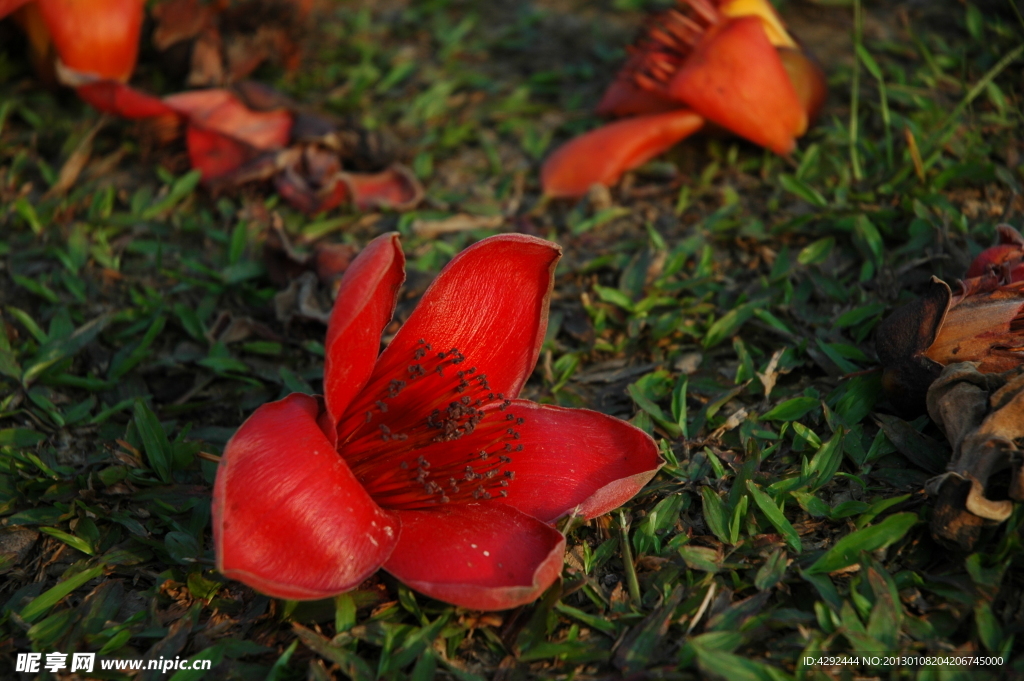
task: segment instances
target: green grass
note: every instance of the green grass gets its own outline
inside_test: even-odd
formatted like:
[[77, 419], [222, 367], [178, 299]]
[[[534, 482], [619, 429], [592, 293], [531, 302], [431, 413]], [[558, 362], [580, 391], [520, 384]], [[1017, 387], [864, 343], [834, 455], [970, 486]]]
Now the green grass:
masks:
[[[604, 678], [644, 671], [652, 678], [839, 679], [849, 672], [802, 664], [805, 657], [849, 653], [1003, 655], [1006, 665], [988, 669], [861, 667], [861, 676], [898, 679], [1010, 678], [1024, 673], [1022, 509], [985, 533], [974, 554], [956, 554], [931, 540], [923, 482], [943, 465], [942, 436], [925, 416], [908, 424], [889, 413], [874, 366], [873, 328], [932, 275], [957, 278], [1003, 219], [1020, 226], [1024, 177], [1021, 64], [1024, 23], [1010, 3], [816, 6], [784, 2], [824, 59], [832, 92], [821, 118], [789, 160], [731, 139], [693, 139], [626, 179], [609, 206], [591, 202], [538, 204], [537, 162], [556, 144], [597, 123], [589, 113], [642, 16], [633, 3], [493, 3], [434, 0], [387, 12], [333, 4], [312, 33], [306, 66], [295, 75], [262, 74], [303, 102], [395, 135], [427, 189], [427, 203], [408, 214], [300, 216], [263, 189], [212, 198], [180, 164], [180, 150], [152, 149], [132, 124], [110, 120], [91, 141], [91, 164], [68, 193], [51, 193], [63, 164], [96, 123], [97, 115], [67, 93], [51, 93], [34, 84], [21, 54], [0, 52], [0, 673], [15, 652], [90, 650], [109, 657], [204, 656], [217, 664], [207, 678], [281, 679]], [[500, 614], [468, 612], [421, 597], [382, 574], [331, 602], [294, 604], [272, 601], [214, 571], [209, 525], [214, 456], [254, 407], [293, 391], [320, 391], [324, 327], [299, 317], [286, 324], [276, 317], [261, 245], [273, 211], [298, 243], [321, 237], [360, 245], [384, 230], [401, 231], [415, 288], [460, 250], [493, 229], [419, 238], [413, 223], [459, 214], [508, 216], [503, 229], [539, 234], [563, 244], [549, 333], [527, 397], [621, 415], [655, 435], [669, 464], [624, 510], [569, 529], [564, 577], [535, 604]], [[263, 325], [247, 338], [223, 342], [216, 334], [226, 321], [247, 317]], [[931, 437], [930, 450], [897, 435], [910, 428]], [[159, 83], [154, 67], [143, 64], [141, 77]]]

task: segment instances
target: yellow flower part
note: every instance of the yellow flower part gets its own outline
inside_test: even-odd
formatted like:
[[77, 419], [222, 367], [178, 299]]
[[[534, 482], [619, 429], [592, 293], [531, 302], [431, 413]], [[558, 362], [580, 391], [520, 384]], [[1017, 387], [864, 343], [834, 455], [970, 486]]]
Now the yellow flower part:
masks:
[[766, 0], [727, 0], [718, 7], [720, 11], [725, 17], [734, 18], [749, 16], [755, 16], [761, 19], [770, 42], [777, 48], [783, 47], [797, 49], [797, 45], [793, 39], [788, 33], [773, 6]]

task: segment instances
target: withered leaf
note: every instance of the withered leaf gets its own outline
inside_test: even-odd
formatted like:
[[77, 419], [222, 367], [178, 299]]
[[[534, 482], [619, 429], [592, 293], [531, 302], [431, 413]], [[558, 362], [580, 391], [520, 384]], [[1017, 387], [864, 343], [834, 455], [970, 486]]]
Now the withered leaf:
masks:
[[983, 374], [975, 362], [948, 365], [927, 395], [929, 412], [954, 446], [954, 453], [945, 473], [928, 482], [927, 490], [937, 499], [932, 521], [932, 532], [937, 538], [955, 543], [970, 551], [976, 543], [983, 525], [1002, 522], [1011, 514], [1014, 501], [1024, 501], [1024, 454], [1015, 443], [1024, 436], [1024, 366], [1001, 374]]
[[910, 414], [921, 412], [928, 387], [941, 371], [941, 366], [923, 354], [933, 342], [949, 307], [952, 296], [949, 286], [933, 276], [928, 288], [920, 298], [899, 308], [880, 324], [876, 336], [876, 351], [883, 368], [883, 387], [890, 400], [899, 411]]

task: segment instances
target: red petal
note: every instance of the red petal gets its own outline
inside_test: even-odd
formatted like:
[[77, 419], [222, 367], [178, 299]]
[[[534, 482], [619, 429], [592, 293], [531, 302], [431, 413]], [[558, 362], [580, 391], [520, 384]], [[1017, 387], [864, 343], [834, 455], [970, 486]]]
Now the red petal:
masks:
[[633, 117], [607, 125], [577, 137], [558, 148], [546, 160], [541, 171], [541, 180], [544, 192], [547, 196], [572, 198], [584, 195], [593, 184], [613, 186], [625, 171], [634, 168], [659, 155], [699, 129], [704, 120], [692, 111], [680, 109], [672, 112]]
[[286, 111], [254, 111], [245, 106], [232, 92], [221, 89], [207, 89], [176, 94], [167, 97], [163, 100], [175, 110], [188, 117], [192, 124], [230, 137], [262, 150], [281, 148], [289, 144], [292, 116]]
[[[422, 339], [433, 346], [433, 352], [446, 352], [455, 347], [466, 357], [465, 368], [476, 367], [475, 376], [485, 375], [490, 391], [510, 399], [516, 397], [534, 368], [547, 327], [548, 307], [555, 265], [561, 254], [560, 248], [551, 242], [522, 234], [508, 234], [487, 238], [459, 253], [441, 272], [424, 294], [419, 304], [380, 357], [370, 380], [366, 395], [372, 403], [392, 379], [408, 378], [408, 369]], [[438, 399], [436, 379], [429, 378], [410, 384], [396, 396], [387, 398], [388, 412], [400, 414], [430, 414], [430, 405]], [[362, 422], [364, 411], [346, 415], [352, 428]]]
[[1018, 263], [1024, 259], [1024, 239], [1018, 231], [1011, 226], [1003, 224], [997, 227], [998, 244], [983, 251], [974, 259], [966, 273], [965, 278], [979, 277], [987, 272], [990, 266], [997, 267], [1008, 263], [1011, 270], [1011, 281], [1020, 281], [1014, 274], [1022, 268]]
[[241, 581], [270, 596], [289, 599], [315, 599], [328, 597], [356, 586], [379, 567], [395, 547], [400, 526], [396, 517], [378, 507], [363, 489], [316, 423], [320, 406], [315, 398], [295, 393], [282, 400], [260, 407], [241, 427], [228, 443], [217, 474], [213, 497], [213, 529], [218, 570], [227, 577]]
[[448, 504], [433, 511], [399, 511], [403, 530], [399, 542], [383, 567], [408, 586], [431, 597], [461, 606], [481, 610], [503, 610], [527, 603], [537, 598], [560, 575], [566, 539], [555, 529], [508, 506], [471, 504], [459, 505]]
[[351, 263], [342, 278], [330, 319], [325, 346], [326, 354], [324, 378], [325, 399], [328, 412], [337, 422], [354, 397], [361, 391], [371, 376], [380, 347], [381, 333], [392, 317], [398, 291], [405, 277], [404, 270], [405, 260], [397, 234], [384, 234], [371, 241]]
[[348, 193], [359, 210], [364, 211], [381, 208], [403, 210], [411, 208], [423, 198], [424, 192], [420, 184], [411, 171], [398, 163], [380, 173], [341, 173], [341, 179], [348, 188]]
[[137, 56], [143, 15], [143, 0], [39, 0], [38, 6], [53, 37], [53, 42], [62, 62], [70, 68], [104, 78], [126, 82], [133, 72]]
[[247, 145], [226, 135], [189, 125], [186, 134], [186, 142], [192, 167], [200, 170], [204, 180], [211, 180], [232, 172], [253, 158], [258, 153]]
[[657, 472], [663, 463], [653, 438], [626, 422], [594, 411], [556, 407], [517, 399], [507, 411], [525, 419], [523, 424], [515, 426], [525, 450], [510, 455], [513, 461], [504, 467], [516, 475], [507, 488], [508, 497], [497, 499], [545, 522], [553, 522], [570, 511], [590, 519], [617, 508], [634, 496]]
[[697, 113], [747, 139], [781, 154], [789, 153], [795, 145], [795, 139], [807, 130], [807, 114], [800, 102], [776, 49], [768, 39], [761, 18], [750, 16], [727, 21], [721, 29], [708, 32], [669, 83], [668, 94], [689, 104]]
[[1024, 257], [1024, 248], [1018, 245], [1000, 244], [984, 250], [974, 259], [966, 273], [965, 278], [972, 278], [984, 275], [990, 266], [997, 267], [1005, 263], [1012, 263]]
[[661, 113], [680, 109], [680, 103], [654, 92], [640, 88], [633, 81], [631, 76], [617, 77], [607, 89], [596, 109], [597, 115], [617, 117]]
[[165, 115], [178, 116], [179, 114], [160, 99], [114, 80], [102, 80], [77, 87], [77, 92], [82, 99], [100, 111], [112, 113], [127, 118], [144, 118]]

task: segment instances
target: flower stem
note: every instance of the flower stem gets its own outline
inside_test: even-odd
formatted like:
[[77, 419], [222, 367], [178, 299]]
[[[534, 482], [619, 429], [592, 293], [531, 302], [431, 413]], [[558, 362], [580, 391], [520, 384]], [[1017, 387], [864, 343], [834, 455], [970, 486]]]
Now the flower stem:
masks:
[[622, 550], [622, 556], [626, 574], [626, 581], [631, 600], [639, 607], [641, 600], [641, 594], [628, 534], [629, 530], [629, 524], [626, 520], [624, 512], [621, 508], [619, 511], [619, 532], [620, 546]]

